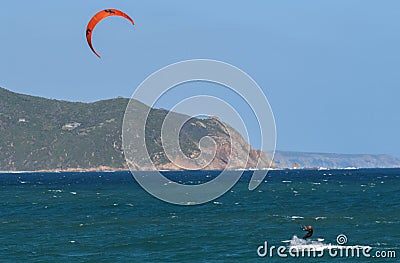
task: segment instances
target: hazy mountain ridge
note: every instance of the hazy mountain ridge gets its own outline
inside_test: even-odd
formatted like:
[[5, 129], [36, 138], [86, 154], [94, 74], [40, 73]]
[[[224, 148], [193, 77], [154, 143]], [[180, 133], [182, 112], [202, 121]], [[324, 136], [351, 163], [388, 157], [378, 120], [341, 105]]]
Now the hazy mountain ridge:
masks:
[[276, 151], [274, 161], [279, 168], [329, 168], [333, 169], [354, 168], [396, 168], [400, 167], [400, 159], [386, 154], [348, 154], [326, 153], [295, 152], [288, 151]]

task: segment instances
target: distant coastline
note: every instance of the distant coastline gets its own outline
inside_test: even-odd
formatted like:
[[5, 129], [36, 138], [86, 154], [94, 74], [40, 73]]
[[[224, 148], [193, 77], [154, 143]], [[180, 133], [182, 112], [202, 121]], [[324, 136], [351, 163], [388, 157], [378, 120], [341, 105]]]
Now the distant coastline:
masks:
[[[56, 169], [41, 170], [27, 171], [0, 171], [0, 174], [12, 174], [35, 173], [77, 173], [98, 172], [130, 172], [130, 169], [120, 168], [115, 169], [109, 168], [104, 169], [94, 168], [89, 168], [85, 169], [77, 168], [62, 169], [64, 170]], [[284, 170], [293, 171], [297, 170], [302, 171], [319, 171], [340, 170], [357, 170], [380, 169], [400, 169], [400, 167], [396, 167], [384, 168], [380, 167], [358, 168], [354, 167], [340, 168], [326, 168], [323, 167], [319, 168], [276, 168], [264, 169], [271, 171], [286, 171]], [[155, 171], [162, 172], [172, 172], [187, 171], [185, 170], [140, 170], [142, 172], [151, 172]], [[239, 169], [233, 171], [256, 171], [253, 169]], [[198, 171], [221, 171], [219, 170], [203, 170]], [[132, 172], [139, 171], [139, 170], [135, 170]]]
[[385, 154], [350, 154], [328, 153], [302, 152], [288, 151], [276, 151], [274, 158], [274, 163], [281, 168], [290, 168], [323, 169], [335, 169], [358, 168], [400, 168], [400, 158]]
[[[400, 159], [389, 155], [353, 154], [321, 153], [300, 152], [282, 151], [276, 151], [274, 163], [276, 165], [267, 170], [345, 170], [368, 169], [385, 169], [400, 168]], [[129, 167], [114, 167], [103, 165], [86, 168], [77, 167], [29, 170], [0, 170], [0, 173], [46, 173], [69, 172], [108, 172], [129, 171]], [[156, 167], [159, 168], [155, 170], [147, 169], [137, 169], [137, 171], [184, 171], [184, 169], [174, 166], [167, 165], [164, 167]], [[223, 169], [202, 169], [202, 171], [214, 171], [221, 170]], [[240, 170], [251, 171], [256, 169], [247, 168], [249, 169], [233, 169], [236, 170]]]

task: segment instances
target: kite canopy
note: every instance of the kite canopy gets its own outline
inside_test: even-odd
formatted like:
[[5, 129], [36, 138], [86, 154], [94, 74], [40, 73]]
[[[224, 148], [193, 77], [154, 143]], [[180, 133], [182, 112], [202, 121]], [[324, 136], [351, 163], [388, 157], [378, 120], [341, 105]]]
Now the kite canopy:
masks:
[[112, 16], [119, 16], [128, 19], [134, 26], [134, 22], [128, 15], [121, 11], [116, 9], [105, 9], [95, 14], [91, 19], [88, 24], [86, 28], [86, 36], [88, 44], [93, 52], [100, 58], [100, 55], [94, 50], [91, 39], [93, 31], [96, 25], [102, 20], [107, 17]]

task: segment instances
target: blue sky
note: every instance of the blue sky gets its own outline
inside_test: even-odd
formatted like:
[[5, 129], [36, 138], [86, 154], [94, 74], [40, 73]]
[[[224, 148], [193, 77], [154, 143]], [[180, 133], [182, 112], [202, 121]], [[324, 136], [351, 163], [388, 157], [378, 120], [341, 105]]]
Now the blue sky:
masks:
[[[0, 86], [16, 92], [72, 101], [92, 101], [120, 96], [130, 97], [134, 90], [149, 74], [171, 63], [194, 58], [208, 58], [228, 62], [247, 72], [265, 91], [275, 115], [277, 130], [277, 148], [283, 150], [349, 153], [387, 153], [400, 157], [400, 107], [398, 101], [400, 97], [400, 1], [317, 1], [131, 1], [24, 1], [14, 0], [2, 3], [0, 22], [1, 47], [0, 52]], [[129, 14], [137, 22], [134, 28], [124, 19], [110, 18], [98, 25], [93, 35], [94, 48], [103, 56], [100, 61], [88, 48], [85, 37], [85, 27], [91, 16], [104, 8], [117, 8]]]

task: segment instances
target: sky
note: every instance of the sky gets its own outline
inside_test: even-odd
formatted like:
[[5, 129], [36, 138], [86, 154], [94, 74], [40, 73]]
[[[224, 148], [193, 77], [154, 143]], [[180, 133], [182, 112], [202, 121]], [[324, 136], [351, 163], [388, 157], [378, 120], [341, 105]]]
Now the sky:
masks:
[[[400, 1], [341, 0], [323, 1], [276, 1], [153, 1], [73, 1], [27, 1], [15, 0], [3, 2], [0, 23], [1, 46], [0, 51], [0, 86], [15, 92], [63, 100], [88, 102], [120, 96], [130, 97], [138, 85], [153, 72], [172, 63], [187, 59], [205, 58], [223, 61], [234, 65], [248, 73], [259, 85], [267, 96], [275, 117], [277, 133], [277, 149], [282, 150], [317, 152], [389, 154], [400, 157], [400, 102]], [[98, 59], [90, 50], [86, 42], [85, 33], [86, 25], [92, 15], [105, 8], [117, 8], [129, 14], [135, 21], [134, 27], [122, 18], [109, 18], [98, 25], [93, 34], [94, 47], [103, 59]], [[250, 122], [250, 129], [256, 129], [255, 124]], [[224, 95], [224, 91], [216, 91], [217, 95]], [[238, 100], [232, 99], [243, 109]], [[183, 90], [176, 98], [187, 92]]]

